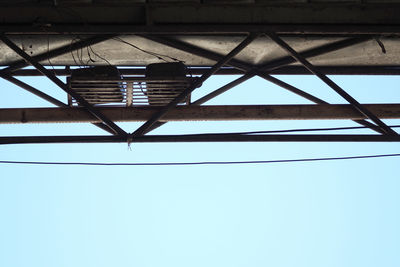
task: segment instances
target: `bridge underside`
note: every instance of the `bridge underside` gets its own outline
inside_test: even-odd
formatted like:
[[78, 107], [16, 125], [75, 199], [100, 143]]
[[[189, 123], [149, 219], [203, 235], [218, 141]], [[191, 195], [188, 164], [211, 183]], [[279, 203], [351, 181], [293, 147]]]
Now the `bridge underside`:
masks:
[[[222, 1], [87, 1], [3, 1], [0, 5], [1, 33], [0, 52], [0, 77], [48, 101], [50, 105], [39, 110], [20, 107], [13, 109], [0, 109], [0, 123], [90, 122], [111, 134], [99, 136], [38, 136], [34, 137], [16, 136], [0, 136], [0, 144], [64, 142], [115, 142], [274, 141], [400, 141], [398, 133], [381, 119], [400, 117], [400, 103], [388, 103], [384, 105], [364, 105], [326, 75], [400, 75], [400, 1], [312, 1]], [[215, 120], [271, 120], [351, 119], [361, 127], [370, 129], [372, 134], [362, 135], [286, 135], [266, 131], [255, 133], [222, 133], [211, 135], [147, 135], [153, 130], [170, 121]], [[192, 81], [164, 105], [152, 106], [150, 99], [135, 107], [134, 92], [126, 89], [147, 83], [145, 67], [152, 63], [183, 62]], [[313, 105], [290, 105], [283, 103], [279, 106], [261, 105], [233, 106], [229, 104], [218, 107], [204, 105], [210, 100], [254, 77], [259, 77], [309, 101]], [[124, 100], [119, 103], [111, 102], [107, 105], [97, 105], [62, 80], [65, 75], [68, 81], [75, 70], [94, 66], [112, 66], [117, 68]], [[347, 105], [333, 105], [280, 79], [282, 75], [315, 75], [340, 97], [346, 100]], [[76, 105], [49, 96], [40, 89], [20, 80], [20, 76], [42, 76], [56, 84]], [[192, 99], [185, 105], [181, 104], [212, 75], [240, 75], [234, 80], [197, 99]], [[116, 121], [145, 121], [138, 129], [124, 130]], [[143, 99], [149, 96], [144, 92]]]

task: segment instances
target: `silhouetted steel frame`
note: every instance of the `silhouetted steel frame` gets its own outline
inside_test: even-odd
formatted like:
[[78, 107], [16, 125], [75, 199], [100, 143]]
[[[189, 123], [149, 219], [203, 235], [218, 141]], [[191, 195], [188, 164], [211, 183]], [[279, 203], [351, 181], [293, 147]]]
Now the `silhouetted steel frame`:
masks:
[[297, 52], [284, 41], [280, 37], [273, 33], [269, 33], [266, 35], [270, 38], [283, 49], [286, 51], [295, 59], [330, 87], [347, 101], [357, 110], [370, 119], [387, 134], [393, 135], [397, 135], [397, 133], [389, 127], [382, 121], [350, 95], [344, 90], [329, 78], [321, 72], [314, 66], [304, 57]]
[[[131, 142], [258, 142], [262, 141], [266, 142], [273, 141], [284, 141], [288, 142], [293, 141], [297, 142], [302, 141], [325, 142], [329, 141], [336, 142], [395, 142], [400, 141], [399, 136], [363, 135], [268, 135], [236, 136], [220, 134], [218, 135], [196, 135], [176, 136], [172, 135], [162, 136], [143, 136], [137, 137]], [[122, 135], [120, 136], [50, 136], [16, 137], [0, 137], [0, 144], [33, 143], [62, 143], [103, 142], [126, 142], [126, 137]], [[373, 28], [371, 32], [366, 31], [361, 33], [362, 35], [373, 33]], [[219, 57], [222, 55], [215, 54]], [[253, 67], [250, 68], [254, 71]]]
[[[339, 120], [362, 119], [366, 118], [349, 104], [307, 105], [303, 104], [291, 105], [212, 105], [208, 106], [202, 105], [181, 105], [173, 108], [159, 120], [163, 122], [176, 121], [221, 121], [266, 120]], [[99, 120], [87, 113], [85, 109], [77, 107], [55, 108], [0, 108], [0, 124], [35, 123], [65, 123], [84, 122], [89, 123], [98, 122]], [[121, 106], [117, 107], [103, 106], [98, 108], [101, 112], [114, 121], [129, 122], [129, 121], [136, 122], [147, 121], [150, 116], [160, 109], [160, 106], [137, 106], [127, 107]], [[372, 111], [381, 119], [400, 119], [400, 104], [365, 104], [365, 107]]]
[[[57, 48], [43, 53], [32, 57], [32, 59], [38, 62], [50, 59], [67, 53], [99, 43], [110, 39], [118, 35], [102, 35], [90, 37], [86, 39]], [[12, 72], [19, 69], [26, 67], [30, 65], [25, 60], [21, 60], [16, 62], [9, 64], [9, 66], [1, 70], [0, 73], [7, 72]]]
[[102, 121], [112, 130], [119, 135], [126, 136], [127, 134], [126, 132], [105, 116], [90, 104], [82, 97], [78, 94], [72, 90], [52, 73], [44, 67], [36, 60], [34, 59], [17, 46], [10, 40], [4, 35], [0, 34], [0, 39], [8, 46], [20, 56], [28, 62], [42, 73], [63, 90], [74, 98], [93, 115]]
[[[66, 104], [58, 100], [27, 84], [13, 77], [16, 71], [29, 65], [26, 60], [21, 60], [16, 62], [9, 64], [9, 66], [1, 70], [0, 71], [0, 77], [39, 97], [57, 106], [62, 107], [66, 107]], [[50, 59], [82, 48], [102, 42], [111, 38], [116, 35], [102, 35], [100, 36], [96, 36], [64, 46], [46, 52], [33, 57], [32, 58], [37, 61], [41, 61]], [[112, 134], [114, 134], [113, 130], [103, 123], [96, 123], [92, 124]], [[53, 70], [53, 72], [56, 76], [56, 70]], [[24, 71], [33, 71], [31, 70], [21, 70]], [[39, 72], [38, 70], [33, 70]]]
[[249, 45], [252, 41], [256, 39], [259, 35], [258, 33], [249, 33], [249, 35], [231, 51], [226, 55], [221, 58], [214, 66], [200, 77], [198, 78], [187, 88], [179, 95], [167, 105], [163, 107], [157, 112], [146, 122], [134, 132], [132, 133], [131, 137], [135, 138], [144, 134], [164, 115], [171, 109], [188, 96], [191, 92], [197, 88], [223, 66], [231, 60], [239, 53]]
[[[14, 71], [21, 69], [30, 65], [26, 60], [21, 60], [10, 64], [5, 68], [0, 70], [0, 77], [1, 77], [11, 82], [32, 93], [58, 106], [65, 106], [67, 105], [58, 100], [50, 96], [15, 78], [11, 78], [14, 76]], [[82, 41], [79, 41], [66, 46], [61, 47], [32, 57], [32, 59], [38, 62], [56, 57], [76, 50], [107, 40], [111, 38], [116, 35], [103, 35], [91, 37]], [[22, 70], [25, 71], [33, 71], [31, 70]], [[56, 70], [53, 71], [56, 72]]]
[[[249, 135], [238, 134], [234, 135], [230, 134], [200, 134], [196, 135], [152, 135], [138, 136], [129, 141], [135, 143], [185, 142], [400, 142], [400, 135], [319, 135], [315, 134], [309, 135], [293, 135], [295, 134], [285, 135], [281, 134]], [[0, 137], [0, 145], [9, 144], [28, 144], [51, 143], [122, 143], [127, 142], [127, 138], [122, 136], [103, 135], [101, 136], [22, 136]]]
[[[224, 92], [257, 75], [281, 87], [307, 99], [312, 102], [319, 104], [330, 104], [318, 98], [269, 75], [265, 74], [266, 71], [295, 62], [296, 60], [289, 56], [287, 56], [264, 64], [260, 67], [256, 68], [238, 60], [233, 59], [227, 64], [238, 69], [246, 72], [243, 76], [216, 90], [194, 102], [191, 104], [202, 104]], [[217, 61], [221, 58], [221, 55], [180, 41], [169, 38], [157, 36], [140, 36], [156, 42], [184, 51], [206, 58]], [[310, 49], [302, 53], [302, 55], [309, 57], [323, 54], [334, 51], [360, 43], [371, 39], [370, 35], [361, 37], [348, 39], [321, 46], [313, 49]], [[360, 124], [380, 133], [384, 133], [379, 127], [365, 120], [355, 120], [355, 122]], [[148, 132], [164, 124], [165, 123], [157, 122]]]
[[[400, 75], [400, 65], [365, 66], [337, 66], [319, 65], [318, 67], [320, 71], [327, 75], [396, 75]], [[273, 70], [269, 71], [269, 75], [314, 75], [302, 66], [284, 66]], [[38, 76], [44, 76], [40, 72], [35, 69], [20, 69], [12, 72], [10, 75], [14, 77], [19, 76], [29, 76], [33, 77]], [[143, 76], [145, 75], [145, 69], [142, 67], [135, 67], [127, 69], [118, 69], [122, 76], [138, 75]], [[213, 75], [240, 75], [244, 72], [235, 68], [229, 67], [224, 67]], [[208, 68], [200, 67], [189, 67], [191, 75], [203, 75]], [[70, 76], [71, 71], [66, 69], [56, 69], [51, 71], [57, 76]]]
[[24, 82], [23, 82], [8, 74], [2, 73], [1, 75], [0, 73], [0, 77], [12, 83], [29, 92], [53, 104], [59, 107], [67, 107], [68, 105], [46, 94], [39, 90]]
[[[8, 74], [2, 73], [4, 74], [0, 74], [0, 77], [12, 83], [29, 92], [53, 104], [59, 107], [69, 107], [66, 104], [46, 94], [30, 85], [23, 82]], [[106, 125], [102, 123], [96, 123], [92, 124], [112, 134], [114, 134], [114, 131], [112, 130]]]

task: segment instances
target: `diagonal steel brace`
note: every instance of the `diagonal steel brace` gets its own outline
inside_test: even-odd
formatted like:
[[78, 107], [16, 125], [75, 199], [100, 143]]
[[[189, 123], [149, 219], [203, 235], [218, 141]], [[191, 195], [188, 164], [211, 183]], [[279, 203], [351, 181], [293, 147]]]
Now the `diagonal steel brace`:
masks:
[[[0, 71], [0, 77], [43, 99], [57, 106], [62, 107], [67, 106], [64, 103], [54, 98], [31, 86], [19, 80], [12, 76], [13, 72], [20, 69], [30, 65], [27, 61], [21, 60], [13, 63], [9, 64], [9, 66], [1, 70]], [[116, 36], [117, 35], [99, 35], [61, 47], [55, 49], [32, 57], [35, 60], [39, 62], [45, 60], [65, 54], [82, 48], [102, 42]], [[94, 125], [112, 134], [116, 133], [103, 123], [94, 123]]]
[[145, 123], [132, 134], [133, 139], [135, 137], [144, 135], [148, 129], [149, 129], [163, 116], [180, 102], [184, 99], [193, 91], [197, 88], [223, 66], [238, 54], [245, 48], [254, 40], [259, 36], [259, 34], [251, 33], [237, 46], [229, 53], [221, 59], [209, 70], [205, 73], [199, 78], [197, 79], [187, 88], [179, 95], [167, 105], [163, 107], [157, 112]]
[[[191, 104], [200, 105], [226, 91], [255, 76], [258, 76], [298, 95], [318, 104], [330, 104], [325, 101], [303, 91], [265, 73], [266, 71], [270, 71], [279, 67], [295, 62], [294, 58], [288, 56], [269, 62], [257, 68], [235, 59], [232, 60], [227, 64], [233, 67], [246, 72], [243, 76], [214, 91]], [[173, 39], [164, 37], [152, 36], [147, 36], [139, 35], [142, 37], [174, 48], [206, 58], [217, 61], [222, 57], [220, 54]], [[304, 57], [310, 57], [320, 55], [364, 42], [371, 39], [370, 35], [365, 37], [352, 38], [339, 41], [308, 50], [301, 53]], [[383, 133], [381, 129], [375, 125], [365, 120], [355, 120], [355, 122], [370, 128], [376, 132]], [[157, 122], [149, 131], [154, 129], [164, 124], [165, 123]]]
[[53, 82], [63, 90], [74, 98], [83, 106], [93, 115], [97, 118], [102, 121], [112, 130], [117, 134], [124, 136], [128, 134], [118, 126], [90, 104], [82, 97], [74, 91], [72, 90], [64, 83], [59, 79], [51, 72], [42, 66], [39, 62], [35, 60], [25, 52], [16, 45], [4, 35], [0, 34], [0, 40], [1, 40], [21, 57], [32, 65], [37, 69], [44, 75], [46, 76]]
[[285, 50], [295, 59], [330, 87], [347, 101], [358, 111], [365, 116], [370, 119], [378, 126], [387, 134], [392, 135], [397, 135], [397, 133], [361, 104], [344, 90], [343, 89], [315, 67], [308, 60], [298, 53], [292, 48], [284, 41], [274, 33], [270, 33], [266, 35], [281, 47], [281, 48]]

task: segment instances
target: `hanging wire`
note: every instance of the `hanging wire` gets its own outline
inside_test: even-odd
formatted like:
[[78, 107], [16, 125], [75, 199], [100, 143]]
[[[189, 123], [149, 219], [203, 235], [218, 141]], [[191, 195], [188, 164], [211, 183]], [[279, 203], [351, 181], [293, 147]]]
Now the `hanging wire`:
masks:
[[96, 52], [95, 52], [91, 46], [89, 46], [90, 51], [97, 57], [101, 59], [107, 63], [108, 65], [113, 66], [105, 57], [103, 57]]
[[[70, 53], [75, 64], [77, 66], [80, 68], [84, 68], [85, 64], [83, 60], [83, 48], [79, 48], [81, 49], [71, 50]], [[82, 39], [78, 36], [71, 40], [70, 46], [71, 46], [77, 41], [82, 41]], [[75, 53], [76, 55], [73, 54]]]
[[109, 66], [115, 67], [118, 73], [119, 77], [122, 77], [122, 75], [117, 67], [111, 64], [106, 58], [101, 56], [96, 52], [94, 50], [92, 47], [93, 46], [88, 46], [91, 52], [97, 57], [101, 59], [106, 62]]
[[352, 156], [334, 157], [312, 158], [291, 159], [271, 160], [240, 161], [213, 161], [191, 162], [154, 162], [132, 163], [116, 163], [94, 162], [58, 162], [24, 161], [0, 161], [0, 164], [18, 164], [41, 165], [70, 165], [93, 166], [172, 166], [195, 165], [222, 165], [265, 164], [288, 163], [310, 162], [325, 161], [348, 160], [377, 158], [398, 157], [400, 156], [400, 152], [395, 154], [384, 154], [368, 155]]
[[383, 54], [386, 54], [386, 49], [383, 43], [380, 39], [380, 36], [376, 36], [375, 39], [377, 43], [380, 47]]
[[[47, 34], [47, 52], [49, 55], [50, 51], [50, 45], [49, 34]], [[49, 63], [53, 70], [54, 74], [56, 74], [55, 68], [54, 67], [51, 61], [50, 62], [50, 57], [47, 58], [47, 59]]]
[[89, 62], [93, 63], [97, 62], [92, 58], [90, 51], [89, 50], [89, 46], [86, 46], [87, 53], [88, 57], [88, 59], [86, 63], [86, 65], [89, 65]]
[[[77, 51], [79, 54], [80, 55], [79, 60], [81, 64], [81, 65], [85, 65], [84, 61], [83, 60], [83, 48], [82, 47], [78, 50]], [[83, 40], [81, 39], [79, 38], [79, 40]]]
[[170, 62], [164, 58], [167, 58], [173, 61], [180, 62], [184, 63], [184, 61], [178, 59], [170, 56], [153, 52], [146, 50], [143, 49], [133, 44], [122, 39], [118, 37], [114, 37], [113, 39], [120, 42], [124, 43], [142, 52], [148, 54], [157, 58], [160, 60], [167, 62]]
[[[81, 68], [80, 64], [78, 64], [77, 60], [76, 60], [74, 55], [73, 50], [70, 50], [70, 53], [75, 64], [77, 66], [80, 68]], [[71, 40], [70, 46], [71, 48], [74, 42], [75, 39], [76, 41], [76, 38], [75, 38]]]
[[[242, 135], [263, 134], [282, 133], [299, 132], [303, 132], [324, 131], [333, 131], [348, 130], [369, 129], [371, 128], [364, 126], [356, 126], [354, 127], [344, 127], [324, 128], [311, 128], [295, 129], [279, 130], [259, 131], [238, 132], [222, 133], [209, 133], [195, 134], [200, 136], [203, 135], [211, 135], [209, 134], [216, 135]], [[392, 125], [388, 127], [395, 128], [400, 128], [400, 125]]]

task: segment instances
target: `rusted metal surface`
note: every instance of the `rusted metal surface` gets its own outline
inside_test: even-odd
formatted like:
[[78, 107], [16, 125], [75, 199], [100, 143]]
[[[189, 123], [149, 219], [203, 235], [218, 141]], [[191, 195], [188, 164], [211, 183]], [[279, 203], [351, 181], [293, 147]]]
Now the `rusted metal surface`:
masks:
[[[274, 120], [352, 120], [364, 119], [366, 117], [357, 112], [349, 105], [239, 105], [229, 106], [181, 106], [171, 109], [160, 121], [164, 122], [171, 121], [209, 121]], [[13, 109], [0, 109], [0, 124], [21, 123], [92, 123], [100, 122], [100, 120], [88, 114], [81, 108], [15, 108]], [[112, 120], [122, 122], [145, 121], [161, 108], [146, 106], [148, 107], [104, 107], [99, 109], [102, 113]], [[366, 104], [365, 107], [372, 111], [381, 119], [400, 119], [400, 104]]]

